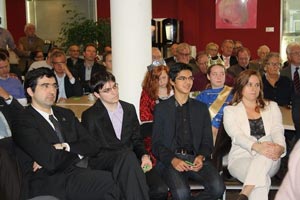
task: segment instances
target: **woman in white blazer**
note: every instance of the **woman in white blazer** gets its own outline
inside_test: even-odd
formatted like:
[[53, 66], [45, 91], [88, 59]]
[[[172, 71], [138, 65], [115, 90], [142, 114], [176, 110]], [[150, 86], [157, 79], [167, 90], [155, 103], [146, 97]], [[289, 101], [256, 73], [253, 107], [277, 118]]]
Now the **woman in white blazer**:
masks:
[[224, 128], [232, 140], [232, 145], [228, 159], [228, 169], [231, 175], [244, 183], [243, 188], [239, 196], [238, 200], [258, 200], [267, 200], [268, 196], [269, 188], [271, 184], [271, 178], [278, 171], [280, 164], [280, 158], [284, 156], [286, 148], [281, 112], [277, 104], [271, 101], [267, 101], [263, 99], [262, 81], [258, 72], [253, 70], [245, 70], [238, 76], [234, 90], [234, 96], [230, 106], [225, 107], [224, 112]]

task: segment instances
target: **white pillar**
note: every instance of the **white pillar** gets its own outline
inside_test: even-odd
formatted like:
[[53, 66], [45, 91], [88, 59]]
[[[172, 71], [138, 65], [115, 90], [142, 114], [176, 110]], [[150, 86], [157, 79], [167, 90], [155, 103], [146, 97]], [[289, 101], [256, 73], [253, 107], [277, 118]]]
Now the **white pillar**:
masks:
[[152, 5], [152, 0], [110, 0], [111, 14], [111, 23], [112, 41], [113, 63], [113, 72], [119, 84], [120, 99], [128, 102], [134, 104], [139, 117], [139, 102], [141, 91], [141, 86], [143, 78], [146, 72], [146, 68], [151, 62], [151, 27]]
[[0, 27], [5, 28], [6, 30], [7, 26], [6, 11], [6, 0], [0, 0], [0, 12], [1, 22]]

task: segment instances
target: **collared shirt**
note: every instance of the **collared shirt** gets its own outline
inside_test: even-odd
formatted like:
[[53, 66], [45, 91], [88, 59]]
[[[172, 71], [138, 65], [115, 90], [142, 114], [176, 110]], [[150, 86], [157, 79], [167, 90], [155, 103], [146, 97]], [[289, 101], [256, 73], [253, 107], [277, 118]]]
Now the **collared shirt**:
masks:
[[296, 66], [292, 64], [291, 65], [291, 76], [293, 81], [294, 77], [294, 74], [296, 70], [296, 67], [299, 67], [298, 73], [300, 77], [300, 66]]
[[[54, 72], [56, 76], [59, 88], [58, 100], [60, 98], [67, 98], [66, 93], [64, 81], [66, 74], [65, 74], [61, 77], [58, 76], [56, 72]], [[72, 85], [75, 83], [75, 79], [74, 76], [71, 80], [70, 78], [69, 81]]]
[[87, 63], [84, 63], [85, 69], [85, 81], [89, 81], [91, 78], [92, 66], [93, 68], [94, 63], [91, 65], [87, 65]]
[[188, 101], [182, 105], [181, 105], [176, 101], [175, 100], [176, 112], [175, 121], [177, 148], [184, 148], [188, 150], [194, 150], [193, 147], [192, 137], [190, 124], [189, 109], [189, 101]]
[[121, 139], [122, 124], [123, 120], [123, 109], [119, 101], [118, 104], [118, 105], [116, 110], [112, 112], [110, 111], [108, 111], [109, 116], [113, 126], [116, 136], [120, 141]]
[[0, 27], [0, 48], [5, 49], [7, 49], [7, 45], [11, 50], [12, 48], [12, 50], [16, 48], [16, 44], [15, 46], [14, 40], [11, 34], [8, 30], [5, 29]]

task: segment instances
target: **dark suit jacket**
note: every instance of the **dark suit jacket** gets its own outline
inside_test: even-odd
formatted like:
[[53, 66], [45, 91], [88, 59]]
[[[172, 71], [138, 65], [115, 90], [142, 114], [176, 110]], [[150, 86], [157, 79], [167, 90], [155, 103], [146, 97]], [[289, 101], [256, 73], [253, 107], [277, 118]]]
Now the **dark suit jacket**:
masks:
[[296, 135], [299, 140], [300, 138], [300, 96], [294, 96], [293, 100], [292, 101], [292, 116], [296, 131]]
[[[230, 56], [230, 58], [229, 62], [230, 66], [238, 64], [238, 62], [236, 56]], [[222, 55], [220, 56], [222, 60], [224, 60]]]
[[11, 103], [12, 104], [7, 105], [3, 98], [0, 98], [0, 111], [2, 112], [6, 119], [11, 129], [12, 129], [12, 123], [15, 118], [18, 114], [18, 112], [22, 110], [23, 108], [23, 107], [14, 97], [13, 99]]
[[66, 95], [67, 98], [77, 96], [82, 96], [83, 94], [83, 90], [81, 85], [78, 79], [74, 75], [75, 81], [75, 83], [73, 84], [70, 83], [68, 76], [65, 76], [64, 81], [64, 83]]
[[[79, 80], [81, 84], [85, 91], [86, 92], [91, 92], [90, 86], [89, 85], [89, 81], [85, 81], [85, 67], [83, 62], [82, 65], [79, 66], [78, 71]], [[93, 66], [92, 67], [91, 76], [94, 76], [92, 75], [98, 72], [104, 71], [106, 70], [105, 66], [101, 65], [96, 62], [95, 62]]]
[[[59, 143], [59, 140], [53, 128], [31, 105], [17, 115], [16, 123], [13, 126], [13, 139], [20, 148], [17, 148], [17, 155], [20, 162], [25, 180], [27, 180], [29, 188], [29, 192], [28, 197], [38, 196], [39, 195], [52, 194], [56, 196], [60, 199], [65, 199], [65, 184], [68, 175], [79, 169], [73, 165], [79, 161], [78, 154], [85, 156], [90, 156], [95, 155], [98, 151], [97, 144], [89, 135], [75, 116], [73, 112], [67, 109], [53, 106], [52, 108], [54, 114], [60, 123], [63, 136], [65, 140], [70, 146], [70, 152], [55, 149], [52, 144]], [[33, 160], [43, 167], [36, 172], [32, 172]]]
[[[234, 65], [233, 65], [228, 68], [227, 71], [228, 74], [235, 78], [243, 71], [243, 68], [238, 64]], [[250, 62], [247, 68], [247, 69], [251, 69], [256, 70], [259, 72], [260, 72], [258, 68], [254, 65], [251, 63]]]
[[132, 149], [136, 154], [139, 159], [145, 154], [148, 154], [144, 146], [143, 139], [140, 133], [140, 127], [136, 112], [136, 111], [133, 105], [123, 101], [119, 101], [123, 109], [123, 118], [121, 136], [121, 141], [117, 138], [107, 111], [105, 107], [101, 101], [97, 100], [95, 104], [87, 110], [83, 112], [82, 117], [82, 124], [87, 128], [89, 132], [98, 142], [98, 143], [101, 148], [100, 152], [104, 153], [113, 150], [119, 150], [123, 148]]
[[280, 71], [280, 75], [288, 77], [292, 82], [291, 68], [291, 65], [288, 66], [284, 68]]
[[[175, 124], [176, 107], [175, 102], [175, 97], [173, 96], [168, 99], [156, 105], [155, 108], [154, 120], [152, 142], [153, 140], [153, 147], [152, 149], [154, 154], [158, 159], [161, 162], [166, 166], [170, 165], [172, 160], [175, 156], [176, 145]], [[207, 106], [205, 104], [198, 101], [194, 99], [189, 99], [189, 111], [190, 123], [193, 145], [194, 150], [197, 155], [202, 155], [206, 157], [206, 158], [210, 158], [213, 148], [213, 141], [212, 136], [211, 121]]]
[[72, 60], [73, 59], [69, 58], [67, 60], [67, 65], [69, 69], [72, 69], [78, 71], [79, 68], [82, 64], [83, 66], [84, 60], [85, 59], [80, 58], [79, 57], [77, 61], [74, 65]]

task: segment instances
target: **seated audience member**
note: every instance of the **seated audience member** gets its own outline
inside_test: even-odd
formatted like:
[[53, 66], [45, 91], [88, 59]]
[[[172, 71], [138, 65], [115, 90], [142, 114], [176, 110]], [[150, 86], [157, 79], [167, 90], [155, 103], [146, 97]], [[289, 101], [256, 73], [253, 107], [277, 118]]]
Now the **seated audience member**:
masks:
[[237, 78], [234, 90], [235, 92], [232, 101], [232, 105], [229, 105], [224, 108], [224, 116], [223, 120], [225, 129], [232, 140], [232, 146], [228, 158], [228, 169], [231, 175], [243, 183], [243, 188], [239, 195], [238, 200], [244, 200], [248, 199], [253, 200], [268, 200], [268, 194], [271, 183], [271, 178], [278, 171], [280, 164], [280, 158], [286, 154], [286, 147], [281, 113], [277, 103], [263, 99], [262, 83], [259, 72], [252, 70], [244, 70]]
[[292, 82], [286, 77], [285, 76], [281, 76], [279, 71], [281, 67], [281, 59], [279, 53], [271, 52], [265, 57], [263, 62], [262, 64], [266, 73], [262, 76], [263, 86], [264, 98], [273, 101], [277, 102], [279, 106], [286, 106], [291, 105], [291, 98], [293, 90]]
[[30, 66], [28, 70], [29, 71], [42, 67], [47, 67], [45, 68], [53, 69], [53, 66], [51, 64], [51, 54], [52, 54], [57, 51], [61, 51], [63, 50], [57, 47], [54, 47], [50, 49], [47, 55], [47, 56], [46, 60], [42, 60], [33, 62]]
[[69, 69], [76, 70], [78, 71], [79, 66], [83, 64], [84, 60], [78, 56], [80, 56], [80, 47], [78, 45], [74, 44], [70, 46], [68, 50], [69, 56], [70, 56], [67, 60], [67, 65]]
[[[154, 114], [153, 137], [153, 152], [157, 159], [157, 167], [160, 171], [171, 192], [173, 199], [205, 199], [216, 200], [223, 194], [225, 187], [222, 179], [218, 172], [210, 161], [213, 145], [211, 123], [207, 106], [203, 103], [188, 97], [193, 83], [192, 69], [189, 65], [182, 63], [176, 63], [170, 69], [169, 75], [171, 84], [174, 90], [174, 96], [156, 105]], [[191, 179], [204, 186], [204, 190], [192, 198], [188, 179]]]
[[223, 110], [226, 105], [228, 105], [232, 98], [231, 92], [232, 88], [225, 85], [226, 70], [224, 65], [224, 61], [218, 57], [216, 60], [210, 59], [209, 64], [207, 71], [207, 76], [210, 82], [210, 87], [199, 94], [196, 99], [206, 104], [208, 107], [212, 123], [212, 130], [214, 143], [215, 143], [218, 131], [221, 124], [223, 120]]
[[237, 61], [238, 63], [229, 67], [227, 70], [228, 74], [235, 78], [243, 71], [249, 69], [253, 69], [258, 71], [258, 68], [252, 64], [250, 62], [250, 58], [251, 56], [250, 51], [248, 48], [242, 47], [237, 52]]
[[[152, 169], [152, 163], [143, 143], [143, 139], [140, 133], [139, 127], [139, 123], [134, 106], [126, 102], [119, 100], [118, 84], [117, 84], [114, 76], [109, 71], [99, 72], [93, 75], [91, 81], [91, 85], [93, 89], [93, 93], [97, 99], [94, 105], [82, 113], [82, 123], [93, 137], [97, 140], [100, 151], [95, 158], [90, 158], [90, 164], [94, 169], [108, 170], [112, 172], [114, 178], [116, 176], [122, 191], [126, 191], [127, 199], [148, 200], [150, 195], [150, 199], [166, 199], [168, 190], [157, 173], [155, 169]], [[128, 179], [128, 174], [134, 174], [135, 178]], [[147, 182], [150, 189], [148, 192]], [[140, 194], [137, 189], [141, 190]], [[144, 176], [143, 169], [146, 174]]]
[[[191, 57], [191, 48], [189, 44], [185, 43], [179, 43], [176, 49], [176, 56], [175, 58], [176, 62], [184, 63], [190, 65], [192, 67], [193, 73], [195, 73], [199, 71], [198, 67], [196, 65], [195, 61], [193, 57]], [[167, 65], [170, 67], [173, 65]]]
[[[196, 59], [196, 63], [199, 69], [199, 72], [194, 74], [194, 82], [191, 91], [202, 91], [206, 89], [209, 85], [209, 81], [207, 77], [207, 69], [209, 58], [206, 53], [207, 52], [201, 51], [197, 53]], [[225, 81], [225, 85], [230, 86], [231, 86], [234, 84], [234, 80], [231, 76], [226, 74]], [[214, 57], [211, 59], [218, 59], [218, 57]]]
[[294, 147], [289, 157], [288, 168], [287, 174], [285, 176], [277, 193], [276, 194], [275, 200], [298, 200], [300, 196], [300, 189], [299, 191], [300, 183], [299, 175], [300, 167], [300, 158], [299, 154], [300, 150], [300, 141], [298, 141]]
[[213, 42], [211, 42], [207, 44], [205, 50], [206, 54], [211, 58], [211, 57], [215, 57], [218, 56], [219, 45]]
[[30, 59], [31, 52], [38, 51], [36, 50], [42, 51], [44, 46], [44, 41], [36, 35], [35, 30], [36, 32], [35, 25], [30, 23], [29, 23], [25, 25], [24, 30], [25, 36], [21, 37], [18, 42], [18, 47], [20, 60], [19, 61], [19, 67], [24, 75], [27, 71], [26, 71], [32, 63], [31, 57]]
[[232, 53], [232, 56], [236, 56], [237, 54], [237, 50], [242, 47], [243, 47], [243, 45], [241, 41], [235, 40], [233, 41], [234, 45]]
[[35, 51], [31, 52], [31, 53], [30, 57], [33, 62], [38, 61], [43, 61], [44, 60], [44, 56], [42, 51]]
[[227, 39], [223, 41], [221, 47], [221, 59], [223, 60], [225, 64], [225, 68], [227, 69], [231, 66], [237, 64], [237, 61], [236, 56], [232, 56], [234, 45], [234, 44], [233, 40], [231, 40]]
[[26, 105], [27, 103], [23, 86], [20, 80], [16, 77], [11, 77], [10, 72], [10, 65], [8, 59], [5, 54], [1, 53], [0, 54], [0, 86], [4, 89], [15, 98], [23, 105]]
[[287, 67], [283, 68], [280, 72], [281, 75], [284, 76], [288, 77], [291, 81], [293, 81], [294, 88], [293, 95], [299, 95], [300, 97], [300, 91], [297, 90], [300, 89], [300, 88], [296, 87], [295, 79], [296, 77], [296, 83], [298, 80], [297, 76], [298, 78], [300, 75], [300, 69], [299, 71], [300, 63], [300, 43], [296, 42], [292, 42], [287, 45], [286, 51], [287, 57], [289, 62]]
[[[22, 74], [18, 66], [18, 64], [11, 64], [10, 62], [10, 75], [12, 76], [16, 76], [18, 77], [21, 82], [22, 80]], [[10, 56], [9, 51], [5, 49], [0, 49], [0, 53], [1, 53], [5, 54], [9, 61]]]
[[294, 124], [296, 132], [296, 138], [299, 139], [300, 139], [300, 96], [295, 95], [293, 98], [292, 103], [292, 117]]
[[112, 52], [110, 51], [106, 52], [103, 54], [103, 64], [105, 67], [107, 71], [112, 72]]
[[156, 64], [154, 65], [159, 65], [156, 63], [160, 63], [162, 65], [166, 65], [165, 61], [162, 56], [161, 51], [156, 47], [152, 47], [152, 63]]
[[172, 44], [170, 48], [171, 54], [171, 56], [165, 59], [166, 65], [169, 66], [174, 65], [172, 64], [176, 63], [176, 59], [177, 49], [178, 44], [177, 43], [173, 43], [175, 44]]
[[84, 58], [84, 63], [80, 64], [78, 67], [78, 74], [81, 85], [83, 87], [84, 93], [88, 93], [92, 92], [90, 89], [90, 83], [89, 85], [90, 80], [93, 75], [94, 74], [98, 72], [102, 72], [106, 70], [105, 66], [101, 65], [96, 62], [95, 61], [97, 53], [97, 49], [95, 44], [89, 43], [91, 44], [87, 44], [84, 48], [83, 54]]
[[54, 106], [57, 92], [57, 83], [54, 72], [47, 68], [42, 67], [31, 71], [26, 74], [24, 85], [28, 99], [31, 104], [16, 116], [16, 121], [13, 127], [13, 139], [16, 144], [16, 151], [27, 187], [27, 195], [22, 198], [27, 199], [35, 196], [46, 195], [54, 196], [61, 200], [71, 199], [76, 200], [121, 199], [121, 193], [116, 181], [113, 178], [111, 173], [99, 170], [92, 170], [86, 164], [86, 157], [96, 155], [99, 150], [96, 142], [88, 133], [79, 122], [72, 111], [64, 108]]
[[153, 114], [155, 105], [164, 100], [168, 99], [173, 93], [169, 80], [168, 71], [169, 73], [169, 67], [161, 65], [157, 66], [154, 65], [154, 64], [150, 64], [152, 65], [148, 66], [148, 70], [145, 75], [142, 85], [142, 91], [140, 99], [140, 118], [142, 122], [145, 121], [153, 121]]
[[21, 104], [14, 98], [4, 89], [0, 86], [0, 139], [1, 139], [5, 137], [10, 137], [11, 135], [11, 128], [16, 115], [19, 113], [17, 112], [23, 109], [23, 108]]
[[251, 60], [250, 63], [254, 64], [256, 68], [263, 72], [264, 72], [264, 67], [263, 62], [265, 58], [270, 52], [270, 48], [266, 45], [263, 45], [259, 47], [257, 51], [258, 59], [254, 60]]
[[76, 72], [71, 72], [68, 68], [66, 64], [66, 56], [64, 52], [60, 51], [57, 51], [52, 54], [51, 55], [51, 64], [53, 65], [53, 69], [57, 80], [59, 93], [57, 98], [58, 98], [57, 102], [62, 102], [66, 100], [67, 98], [77, 96], [82, 96], [83, 92], [81, 85], [77, 77], [77, 76]]

